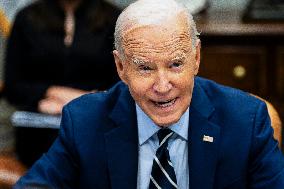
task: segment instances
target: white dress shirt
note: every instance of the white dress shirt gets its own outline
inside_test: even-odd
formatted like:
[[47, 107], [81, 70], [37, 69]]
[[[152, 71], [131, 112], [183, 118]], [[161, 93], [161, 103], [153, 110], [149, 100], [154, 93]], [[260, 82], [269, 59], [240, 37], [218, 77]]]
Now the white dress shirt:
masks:
[[[148, 189], [154, 156], [159, 145], [159, 141], [157, 136], [157, 132], [160, 128], [144, 113], [140, 107], [136, 103], [137, 120], [138, 126], [139, 148], [138, 160], [137, 189]], [[188, 143], [189, 113], [189, 109], [187, 109], [178, 122], [168, 127], [170, 129], [174, 132], [168, 143], [168, 148], [171, 160], [173, 164], [177, 180], [177, 184], [179, 189], [189, 189], [189, 179], [188, 156]]]

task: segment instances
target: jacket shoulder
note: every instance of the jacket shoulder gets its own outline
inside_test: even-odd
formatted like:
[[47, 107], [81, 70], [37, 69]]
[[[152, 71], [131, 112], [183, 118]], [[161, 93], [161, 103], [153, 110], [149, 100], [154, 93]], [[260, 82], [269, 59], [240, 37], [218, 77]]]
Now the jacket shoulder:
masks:
[[[117, 84], [107, 91], [105, 92], [92, 93], [84, 95], [72, 101], [65, 106], [65, 109], [68, 109], [69, 113], [72, 118], [73, 121], [82, 122], [89, 122], [90, 124], [99, 123], [103, 123], [107, 121], [108, 121], [108, 116], [117, 102], [123, 92], [124, 91], [128, 90], [127, 86], [121, 82], [118, 82]], [[100, 124], [95, 124], [98, 125]]]
[[261, 104], [266, 104], [261, 100], [257, 98], [251, 94], [242, 90], [219, 84], [211, 80], [206, 79], [198, 77], [196, 79], [196, 85], [202, 89], [206, 94], [210, 100], [214, 105], [214, 106], [221, 107], [223, 106], [231, 109], [231, 111], [236, 110], [244, 110], [249, 109], [254, 110], [258, 108]]

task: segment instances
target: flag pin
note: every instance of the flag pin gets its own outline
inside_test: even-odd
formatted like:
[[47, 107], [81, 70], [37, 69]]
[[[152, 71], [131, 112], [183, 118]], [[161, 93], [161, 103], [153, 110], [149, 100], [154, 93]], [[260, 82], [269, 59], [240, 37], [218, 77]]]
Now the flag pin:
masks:
[[204, 135], [203, 137], [203, 141], [206, 142], [211, 142], [212, 143], [214, 139], [214, 138], [210, 136]]

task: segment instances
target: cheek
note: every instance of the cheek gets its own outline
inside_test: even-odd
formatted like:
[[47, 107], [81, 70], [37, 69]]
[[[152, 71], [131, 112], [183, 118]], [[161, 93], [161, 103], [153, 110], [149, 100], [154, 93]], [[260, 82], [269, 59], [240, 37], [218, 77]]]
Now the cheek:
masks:
[[179, 89], [183, 91], [181, 92], [187, 93], [192, 91], [192, 88], [194, 84], [194, 75], [192, 70], [190, 70], [183, 72], [181, 75], [177, 76], [177, 78], [176, 83]]
[[141, 98], [139, 99], [143, 98], [143, 95], [144, 97], [146, 93], [148, 88], [149, 88], [149, 82], [143, 80], [146, 80], [142, 78], [140, 78], [136, 76], [136, 77], [130, 79], [131, 82], [129, 82], [129, 89], [130, 89], [132, 94], [136, 96], [136, 98]]
[[145, 95], [147, 90], [149, 89], [150, 85], [150, 83], [147, 78], [143, 77], [136, 72], [133, 68], [129, 67], [127, 67], [127, 69], [125, 73], [125, 83], [127, 84], [132, 95], [135, 99], [136, 100], [142, 99]]

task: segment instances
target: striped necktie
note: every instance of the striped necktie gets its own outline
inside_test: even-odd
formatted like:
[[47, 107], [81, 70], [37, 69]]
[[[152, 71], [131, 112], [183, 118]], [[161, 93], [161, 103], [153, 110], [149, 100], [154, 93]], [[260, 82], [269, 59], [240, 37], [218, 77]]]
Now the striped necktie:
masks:
[[168, 141], [171, 136], [172, 136], [173, 132], [169, 129], [160, 129], [157, 134], [159, 139], [159, 148], [157, 149], [156, 154], [154, 157], [151, 175], [150, 176], [150, 180], [149, 189], [173, 189], [177, 188], [177, 184], [176, 177], [174, 170], [173, 165], [170, 159], [169, 152], [167, 148], [168, 146]]

